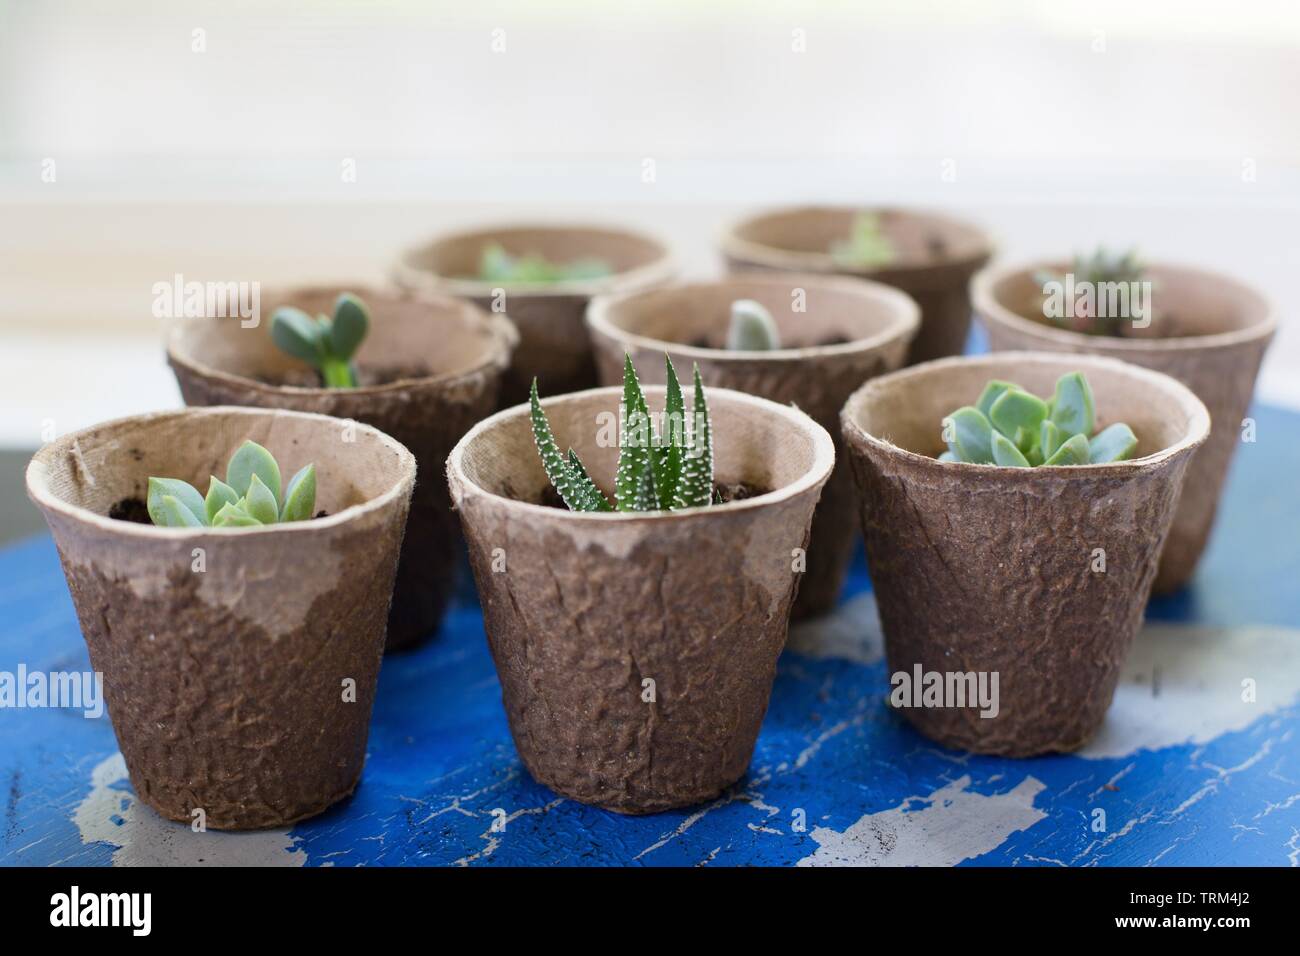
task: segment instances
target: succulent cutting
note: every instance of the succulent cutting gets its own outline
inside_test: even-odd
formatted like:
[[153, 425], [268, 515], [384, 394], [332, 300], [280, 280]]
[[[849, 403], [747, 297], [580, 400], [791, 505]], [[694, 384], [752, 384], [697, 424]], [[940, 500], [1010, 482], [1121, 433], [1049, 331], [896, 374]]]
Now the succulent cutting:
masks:
[[877, 268], [888, 264], [896, 258], [896, 251], [892, 242], [882, 229], [879, 214], [863, 211], [855, 217], [848, 238], [834, 241], [831, 245], [830, 252], [836, 263], [846, 268], [863, 269]]
[[595, 257], [583, 257], [564, 263], [556, 263], [537, 253], [518, 255], [509, 254], [500, 244], [491, 244], [484, 248], [481, 257], [478, 278], [487, 281], [505, 283], [549, 283], [601, 278], [612, 274], [613, 270], [605, 260]]
[[271, 327], [272, 340], [285, 353], [309, 363], [317, 369], [325, 386], [329, 388], [353, 388], [357, 383], [355, 366], [352, 360], [370, 328], [370, 315], [364, 303], [355, 295], [344, 293], [336, 300], [333, 316], [319, 315], [314, 319], [304, 311], [291, 307], [279, 307], [272, 316]]

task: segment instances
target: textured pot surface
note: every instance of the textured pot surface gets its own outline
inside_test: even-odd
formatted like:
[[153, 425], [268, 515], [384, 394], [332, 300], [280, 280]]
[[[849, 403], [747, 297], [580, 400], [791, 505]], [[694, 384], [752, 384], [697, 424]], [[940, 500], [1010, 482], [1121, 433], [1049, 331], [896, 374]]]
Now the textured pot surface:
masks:
[[[27, 471], [27, 488], [52, 530], [95, 671], [103, 674], [108, 711], [137, 796], [165, 817], [192, 824], [201, 809], [205, 825], [223, 830], [281, 826], [318, 813], [352, 792], [361, 772], [393, 581], [415, 473], [415, 460], [400, 444], [372, 428], [356, 425], [353, 440], [343, 441], [344, 423], [322, 416], [239, 408], [209, 408], [150, 414], [106, 423], [53, 441], [37, 453]], [[168, 529], [108, 518], [109, 509], [124, 498], [146, 498], [148, 476], [181, 478], [205, 491], [210, 474], [224, 475], [229, 455], [247, 438], [262, 444], [275, 455], [286, 476], [312, 461], [318, 471], [318, 505], [329, 517], [255, 529]]]
[[[985, 674], [998, 676], [997, 716], [982, 717], [977, 706], [911, 707], [901, 711], [922, 733], [947, 746], [1014, 757], [1073, 750], [1086, 742], [1101, 724], [1142, 616], [1188, 463], [1208, 432], [1209, 413], [1188, 389], [1166, 376], [1110, 359], [1042, 353], [1004, 353], [999, 355], [939, 360], [873, 380], [852, 396], [842, 414], [844, 437], [860, 498], [870, 571], [877, 597], [891, 673]], [[1010, 468], [939, 461], [942, 417], [975, 399], [989, 379], [1012, 380], [1038, 395], [1050, 395], [1059, 376], [1075, 369], [1086, 374], [1096, 396], [1098, 427], [1127, 421], [1139, 439], [1138, 458], [1122, 463], [1069, 467]]]
[[[598, 226], [552, 224], [503, 226], [452, 233], [404, 253], [392, 273], [399, 286], [415, 292], [430, 291], [466, 298], [487, 311], [504, 311], [519, 330], [520, 340], [502, 390], [500, 405], [507, 406], [526, 401], [533, 376], [538, 378], [541, 395], [561, 394], [595, 386], [596, 376], [583, 314], [595, 294], [651, 287], [669, 280], [674, 271], [667, 248], [659, 241], [632, 231]], [[553, 283], [502, 284], [477, 278], [484, 248], [496, 244], [512, 255], [540, 254], [555, 264], [590, 257], [604, 259], [614, 271], [610, 276]]]
[[1053, 327], [1043, 318], [1041, 302], [1042, 284], [1033, 277], [1040, 269], [1062, 274], [1071, 267], [1063, 261], [985, 270], [971, 282], [976, 312], [988, 330], [992, 350], [1026, 349], [1110, 356], [1171, 375], [1190, 387], [1208, 407], [1213, 432], [1193, 460], [1155, 582], [1155, 593], [1169, 593], [1182, 587], [1192, 576], [1212, 529], [1218, 502], [1250, 402], [1258, 370], [1277, 325], [1276, 313], [1262, 295], [1235, 280], [1194, 268], [1154, 265], [1147, 270], [1154, 284], [1151, 301], [1158, 315], [1139, 338], [1092, 336]]
[[830, 251], [833, 242], [849, 238], [855, 218], [864, 210], [850, 207], [802, 207], [776, 210], [743, 219], [724, 233], [720, 248], [731, 271], [771, 270], [789, 272], [835, 273], [872, 279], [902, 290], [915, 300], [921, 309], [921, 326], [909, 349], [906, 364], [962, 353], [968, 333], [971, 315], [968, 286], [971, 276], [991, 259], [993, 248], [990, 238], [975, 226], [933, 213], [908, 209], [876, 208], [882, 230], [896, 249], [896, 259], [885, 267], [855, 268], [837, 260]]
[[[669, 514], [581, 514], [537, 504], [548, 485], [531, 436], [526, 405], [503, 411], [472, 429], [448, 460], [448, 481], [465, 530], [511, 731], [522, 760], [536, 779], [569, 798], [625, 813], [646, 813], [686, 806], [715, 797], [744, 774], [765, 712], [798, 580], [791, 554], [805, 546], [818, 494], [833, 468], [834, 446], [825, 429], [795, 410], [726, 389], [707, 392], [715, 442], [715, 481], [747, 483], [770, 493], [722, 505]], [[549, 399], [543, 404], [559, 444], [576, 449], [597, 484], [610, 494], [619, 450], [597, 436], [602, 424], [616, 418], [621, 389], [606, 388]], [[652, 410], [662, 409], [663, 388], [645, 389]]]
[[[588, 321], [602, 385], [621, 383], [625, 353], [631, 356], [642, 383], [665, 383], [664, 353], [668, 354], [686, 382], [693, 364], [698, 364], [705, 386], [729, 388], [799, 408], [837, 437], [839, 412], [849, 395], [870, 377], [899, 368], [919, 322], [919, 309], [908, 297], [892, 288], [863, 280], [821, 275], [748, 275], [712, 282], [683, 284], [634, 293], [597, 297], [588, 312]], [[796, 619], [830, 611], [840, 592], [856, 536], [855, 503], [848, 466], [840, 462], [823, 490], [814, 518], [805, 571], [801, 579], [793, 614]], [[757, 300], [773, 315], [784, 348], [767, 352], [733, 352], [724, 350], [731, 303], [739, 298]]]
[[[240, 405], [314, 412], [370, 424], [395, 438], [413, 452], [420, 466], [389, 623], [388, 646], [392, 650], [415, 646], [436, 632], [454, 584], [460, 537], [441, 472], [447, 454], [465, 432], [494, 408], [515, 335], [508, 322], [451, 297], [410, 298], [352, 286], [274, 291], [264, 296], [260, 326], [245, 330], [236, 319], [217, 318], [176, 320], [170, 331], [167, 355], [187, 405]], [[279, 305], [292, 305], [313, 314], [332, 314], [334, 301], [342, 291], [355, 291], [370, 308], [373, 325], [356, 358], [359, 367], [405, 369], [411, 375], [386, 384], [346, 390], [274, 384], [308, 367], [277, 349], [270, 336], [270, 316]]]

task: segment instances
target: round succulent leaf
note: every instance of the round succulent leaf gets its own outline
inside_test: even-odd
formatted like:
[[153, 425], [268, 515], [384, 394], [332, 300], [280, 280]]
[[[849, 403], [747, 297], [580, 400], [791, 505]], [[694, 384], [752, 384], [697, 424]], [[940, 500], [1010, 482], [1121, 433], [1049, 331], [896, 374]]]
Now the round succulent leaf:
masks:
[[163, 499], [169, 497], [175, 500], [193, 516], [196, 524], [201, 526], [207, 524], [208, 518], [203, 496], [191, 485], [180, 479], [149, 477], [146, 506], [151, 519], [156, 526], [193, 526], [187, 523], [179, 524], [164, 506]]
[[993, 430], [987, 418], [974, 407], [966, 406], [955, 410], [945, 421], [945, 425], [951, 424], [953, 439], [948, 442], [950, 450], [962, 461], [970, 463], [991, 463], [993, 459], [991, 444]]
[[350, 293], [342, 293], [335, 303], [333, 319], [329, 332], [329, 342], [330, 350], [335, 357], [342, 359], [350, 359], [355, 353], [368, 332], [370, 325], [370, 315], [364, 303], [356, 296]]
[[987, 417], [995, 401], [1005, 392], [1012, 389], [1021, 390], [1019, 386], [1011, 382], [1000, 380], [990, 380], [981, 393], [974, 406]]
[[285, 490], [283, 506], [280, 515], [280, 521], [284, 522], [305, 520], [311, 518], [314, 512], [316, 492], [316, 476], [314, 464], [307, 464], [292, 477]]
[[1010, 439], [999, 432], [992, 432], [991, 444], [993, 459], [995, 464], [1006, 467], [1030, 467], [1030, 463]]
[[262, 524], [271, 524], [276, 523], [278, 519], [279, 507], [275, 496], [256, 473], [251, 478], [248, 492], [243, 500], [242, 505], [243, 510]]
[[1077, 434], [1072, 436], [1061, 445], [1054, 454], [1045, 460], [1044, 466], [1062, 466], [1085, 465], [1089, 463], [1089, 448], [1088, 439], [1083, 435]]
[[727, 335], [727, 349], [733, 351], [768, 351], [780, 348], [780, 336], [770, 312], [758, 302], [750, 299], [740, 299], [732, 302], [730, 309], [730, 322]]
[[1115, 423], [1102, 430], [1089, 441], [1089, 459], [1091, 463], [1117, 462], [1127, 460], [1137, 448], [1138, 439], [1126, 423]]
[[1055, 453], [1067, 437], [1053, 421], [1047, 419], [1040, 426], [1039, 449], [1044, 459], [1049, 458]]
[[237, 504], [226, 504], [219, 510], [212, 523], [213, 527], [245, 527], [260, 526], [261, 522], [247, 513], [238, 502]]
[[247, 440], [235, 453], [230, 460], [227, 471], [226, 482], [239, 496], [244, 497], [248, 492], [252, 476], [256, 474], [279, 502], [281, 477], [278, 465], [269, 451], [257, 443]]
[[209, 523], [213, 520], [224, 504], [231, 504], [239, 501], [239, 496], [231, 487], [216, 476], [210, 476], [209, 488], [205, 500], [205, 510]]
[[1019, 430], [1023, 429], [1032, 436], [1036, 436], [1041, 424], [1048, 414], [1047, 406], [1044, 401], [1029, 393], [1015, 388], [1007, 388], [993, 403], [988, 414], [991, 424], [1006, 437], [1014, 438]]
[[321, 330], [315, 321], [303, 311], [292, 307], [280, 307], [273, 313], [271, 323], [271, 338], [275, 345], [287, 354], [308, 362], [314, 365], [318, 365], [325, 352]]
[[155, 525], [163, 527], [203, 527], [205, 523], [198, 518], [190, 508], [173, 495], [163, 494], [158, 497], [156, 502], [149, 507], [150, 515]]
[[1051, 418], [1066, 435], [1091, 435], [1094, 429], [1095, 411], [1092, 391], [1084, 375], [1078, 371], [1061, 376], [1056, 385], [1051, 410]]

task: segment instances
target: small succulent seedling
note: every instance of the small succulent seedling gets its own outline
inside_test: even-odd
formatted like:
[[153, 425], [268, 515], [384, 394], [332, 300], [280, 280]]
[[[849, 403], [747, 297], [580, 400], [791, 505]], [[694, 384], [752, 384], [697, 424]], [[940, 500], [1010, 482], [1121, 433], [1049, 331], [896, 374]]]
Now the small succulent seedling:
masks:
[[267, 449], [251, 441], [246, 441], [230, 459], [225, 482], [211, 475], [207, 496], [203, 496], [191, 485], [180, 479], [150, 477], [148, 481], [147, 509], [153, 524], [165, 527], [249, 527], [303, 520], [312, 517], [316, 493], [316, 476], [313, 464], [308, 464], [296, 473], [281, 493], [281, 472], [275, 459]]
[[611, 504], [590, 477], [573, 448], [562, 454], [541, 407], [535, 378], [530, 395], [533, 436], [547, 476], [562, 500], [571, 510], [590, 512], [631, 511], [672, 511], [714, 504], [712, 430], [698, 366], [694, 368], [693, 414], [687, 418], [682, 390], [671, 360], [666, 357], [666, 402], [662, 429], [656, 429], [630, 358], [625, 355], [623, 408], [620, 450], [615, 484], [616, 504]]
[[293, 307], [279, 307], [272, 316], [271, 329], [272, 340], [281, 350], [314, 366], [319, 372], [325, 386], [332, 388], [351, 388], [356, 386], [356, 371], [352, 359], [370, 329], [369, 311], [359, 298], [350, 293], [343, 293], [336, 301], [332, 318], [324, 315], [313, 318], [301, 310]]
[[605, 260], [594, 257], [584, 257], [565, 263], [554, 263], [537, 253], [531, 253], [520, 256], [511, 255], [499, 244], [490, 244], [483, 249], [480, 263], [479, 278], [484, 281], [521, 284], [528, 283], [548, 283], [601, 278], [610, 275], [613, 270]]
[[989, 381], [974, 406], [961, 407], [943, 420], [948, 447], [939, 460], [1016, 467], [1083, 465], [1122, 461], [1130, 458], [1138, 443], [1128, 424], [1114, 423], [1093, 436], [1095, 418], [1093, 394], [1083, 373], [1073, 372], [1059, 378], [1052, 398], [1045, 402], [1013, 383], [997, 380]]
[[[1133, 284], [1145, 281], [1145, 265], [1139, 260], [1136, 249], [1114, 254], [1108, 253], [1103, 246], [1091, 255], [1080, 253], [1075, 255], [1072, 267], [1073, 287], [1081, 290], [1085, 282], [1094, 290], [1104, 289], [1108, 283]], [[1090, 335], [1124, 336], [1135, 315], [1106, 315], [1094, 305], [1091, 309], [1082, 298], [1077, 298], [1065, 315], [1050, 315], [1045, 307], [1044, 314], [1057, 326]], [[1034, 276], [1036, 282], [1045, 289], [1052, 283], [1065, 287], [1066, 277], [1040, 269]]]
[[727, 338], [727, 349], [734, 351], [766, 351], [781, 349], [779, 332], [771, 315], [765, 307], [753, 300], [741, 299], [732, 302]]
[[862, 212], [855, 217], [850, 235], [847, 239], [833, 241], [830, 249], [831, 255], [838, 264], [845, 267], [862, 269], [877, 268], [888, 264], [895, 259], [896, 252], [892, 242], [882, 231], [878, 213]]

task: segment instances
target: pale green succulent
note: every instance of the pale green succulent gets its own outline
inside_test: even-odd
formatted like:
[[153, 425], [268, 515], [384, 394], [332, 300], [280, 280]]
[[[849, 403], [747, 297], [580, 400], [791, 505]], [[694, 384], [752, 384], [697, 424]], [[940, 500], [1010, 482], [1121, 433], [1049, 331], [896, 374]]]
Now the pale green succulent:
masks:
[[779, 332], [771, 315], [766, 308], [756, 301], [747, 299], [734, 300], [731, 305], [726, 348], [733, 351], [766, 351], [781, 349]]
[[855, 217], [849, 238], [832, 242], [830, 252], [837, 264], [846, 268], [859, 269], [879, 268], [893, 262], [896, 257], [896, 251], [892, 242], [882, 230], [879, 215], [871, 212], [862, 212]]
[[612, 506], [590, 477], [573, 449], [561, 453], [540, 404], [535, 378], [530, 395], [533, 436], [547, 475], [563, 502], [572, 510], [587, 512], [632, 511], [672, 511], [714, 504], [712, 434], [707, 405], [698, 367], [694, 367], [694, 397], [691, 417], [686, 415], [682, 390], [671, 360], [666, 358], [666, 401], [662, 429], [656, 430], [630, 358], [625, 355], [623, 409], [623, 425], [620, 435], [620, 451], [615, 483], [616, 504]]
[[1130, 458], [1139, 441], [1126, 423], [1114, 423], [1093, 436], [1095, 417], [1093, 394], [1084, 374], [1075, 371], [1059, 378], [1052, 398], [1046, 402], [1013, 383], [997, 380], [989, 381], [974, 406], [964, 406], [943, 419], [948, 450], [939, 456], [940, 460], [1017, 467], [1080, 465], [1116, 462]]
[[325, 386], [331, 388], [356, 388], [356, 371], [352, 359], [370, 329], [370, 317], [367, 308], [358, 297], [350, 293], [344, 293], [336, 300], [333, 317], [321, 315], [314, 319], [302, 310], [291, 307], [279, 307], [271, 318], [271, 339], [281, 350], [314, 366], [320, 373]]
[[225, 482], [211, 475], [207, 496], [203, 496], [191, 485], [180, 479], [150, 477], [148, 481], [147, 509], [153, 524], [165, 527], [249, 527], [303, 520], [312, 517], [316, 493], [316, 476], [313, 464], [308, 464], [296, 473], [281, 493], [281, 472], [275, 459], [268, 450], [253, 441], [246, 441], [230, 459]]
[[584, 257], [565, 263], [553, 263], [537, 252], [519, 256], [512, 255], [498, 244], [490, 244], [483, 249], [478, 276], [481, 280], [506, 284], [533, 283], [548, 283], [601, 278], [612, 274], [613, 270], [605, 260], [594, 257]]

